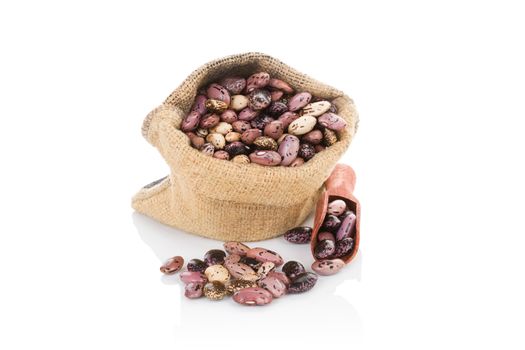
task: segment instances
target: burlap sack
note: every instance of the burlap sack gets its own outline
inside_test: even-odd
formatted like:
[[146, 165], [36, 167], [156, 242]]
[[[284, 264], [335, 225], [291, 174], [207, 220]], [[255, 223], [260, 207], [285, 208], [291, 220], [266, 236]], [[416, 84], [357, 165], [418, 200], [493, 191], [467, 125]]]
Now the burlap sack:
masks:
[[[169, 176], [145, 186], [131, 200], [134, 209], [163, 223], [191, 233], [220, 240], [255, 241], [274, 237], [293, 227], [301, 224], [312, 210], [322, 189], [323, 183], [328, 177], [338, 160], [348, 147], [356, 130], [358, 116], [352, 100], [341, 91], [319, 82], [271, 57], [260, 53], [247, 53], [227, 57], [207, 63], [192, 73], [163, 103], [146, 117], [142, 129], [143, 136], [156, 147], [169, 165], [171, 172]], [[181, 121], [190, 109], [199, 88], [232, 74], [246, 76], [259, 71], [266, 71], [273, 77], [287, 81], [297, 91], [308, 91], [315, 95], [333, 101], [338, 110], [338, 114], [348, 122], [348, 126], [340, 135], [340, 141], [317, 155], [300, 167], [268, 167], [255, 164], [237, 164], [207, 156], [190, 146], [188, 137], [179, 130]]]

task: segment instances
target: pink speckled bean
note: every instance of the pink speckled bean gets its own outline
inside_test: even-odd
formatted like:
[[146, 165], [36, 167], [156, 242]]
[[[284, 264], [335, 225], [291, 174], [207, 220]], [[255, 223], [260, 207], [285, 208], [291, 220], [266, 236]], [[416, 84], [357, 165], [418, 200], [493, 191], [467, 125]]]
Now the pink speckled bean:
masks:
[[334, 274], [340, 271], [345, 265], [344, 261], [340, 259], [328, 259], [330, 260], [325, 260], [315, 261], [312, 265], [312, 270], [313, 270], [320, 275], [325, 276], [333, 275]]
[[281, 160], [281, 156], [277, 152], [269, 150], [260, 150], [254, 152], [249, 155], [249, 157], [252, 163], [256, 163], [256, 164], [268, 166], [276, 166], [280, 164]]
[[268, 85], [268, 84], [270, 80], [270, 76], [268, 73], [264, 72], [260, 72], [252, 75], [247, 79], [246, 90], [249, 93], [258, 88], [262, 88]]
[[225, 242], [223, 245], [225, 251], [229, 254], [236, 254], [240, 256], [245, 256], [247, 252], [248, 252], [250, 248], [244, 244], [240, 242], [234, 241], [228, 241], [230, 242]]
[[346, 238], [351, 237], [354, 229], [355, 228], [356, 220], [357, 219], [355, 213], [351, 212], [349, 215], [344, 218], [336, 234], [336, 238], [338, 242]]
[[203, 283], [203, 284], [207, 282], [207, 278], [206, 277], [203, 273], [196, 271], [186, 271], [181, 273], [180, 274], [180, 278], [183, 282], [187, 284], [190, 283]]
[[347, 124], [345, 120], [339, 116], [333, 113], [329, 112], [322, 115], [318, 118], [318, 122], [323, 126], [329, 129], [337, 131], [341, 130], [345, 128]]
[[279, 79], [273, 78], [271, 80], [270, 78], [268, 85], [273, 88], [280, 90], [281, 90], [286, 93], [289, 94], [293, 93], [294, 90], [293, 89], [289, 84]]
[[195, 111], [199, 113], [200, 116], [204, 115], [207, 111], [205, 104], [207, 100], [207, 97], [204, 95], [198, 95], [196, 98], [194, 103], [191, 109], [191, 111]]
[[258, 281], [258, 286], [267, 290], [271, 293], [274, 298], [277, 298], [285, 294], [287, 288], [285, 284], [281, 281], [275, 277], [269, 276], [270, 277], [267, 276]]
[[327, 231], [323, 231], [318, 234], [317, 239], [319, 241], [325, 240], [329, 240], [335, 243], [335, 235], [332, 233]]
[[288, 111], [284, 113], [277, 119], [283, 123], [283, 128], [285, 129], [295, 120], [299, 118], [299, 115], [296, 113]]
[[196, 130], [200, 122], [201, 115], [196, 111], [191, 111], [183, 120], [181, 124], [181, 130], [186, 132]]
[[176, 256], [169, 259], [160, 267], [160, 271], [165, 274], [173, 274], [181, 269], [184, 264], [184, 259], [180, 256]]
[[287, 135], [283, 140], [279, 146], [278, 151], [282, 158], [281, 165], [286, 166], [290, 165], [297, 157], [300, 145], [300, 142], [297, 136], [291, 135]]
[[284, 94], [283, 91], [277, 90], [273, 90], [275, 91], [270, 91], [271, 100], [275, 102], [276, 101], [280, 100]]
[[242, 133], [241, 137], [241, 141], [247, 145], [251, 145], [258, 137], [262, 136], [262, 132], [260, 129], [252, 128], [253, 129], [249, 129]]
[[283, 260], [281, 256], [275, 252], [271, 250], [263, 248], [258, 247], [254, 248], [253, 248], [248, 251], [246, 256], [250, 258], [256, 259], [257, 261], [264, 262], [268, 262], [266, 261], [272, 262], [277, 266], [279, 266], [283, 264]]
[[250, 288], [245, 288], [238, 291], [234, 293], [233, 298], [234, 301], [240, 304], [245, 305], [251, 306], [256, 305], [265, 305], [270, 303], [273, 299], [272, 294], [268, 291], [262, 288], [258, 287], [248, 287]]
[[214, 83], [209, 86], [207, 90], [207, 94], [208, 98], [225, 102], [228, 106], [230, 103], [231, 98], [227, 89], [219, 84]]
[[302, 92], [293, 96], [288, 102], [288, 107], [291, 112], [296, 111], [302, 108], [307, 105], [310, 101], [312, 97], [311, 93], [306, 92]]
[[261, 111], [255, 111], [248, 107], [245, 108], [239, 112], [238, 117], [239, 120], [246, 121], [250, 121], [257, 117], [260, 112]]
[[282, 272], [276, 271], [272, 271], [267, 274], [267, 277], [273, 277], [285, 284], [285, 285], [287, 289], [291, 282], [289, 278]]

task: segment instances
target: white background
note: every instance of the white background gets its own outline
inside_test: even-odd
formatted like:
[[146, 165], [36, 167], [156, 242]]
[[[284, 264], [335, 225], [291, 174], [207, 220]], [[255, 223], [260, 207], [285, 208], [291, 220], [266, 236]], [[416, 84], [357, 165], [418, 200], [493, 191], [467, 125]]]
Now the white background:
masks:
[[[411, 1], [384, 2], [302, 1], [213, 1], [116, 2], [94, 1], [5, 1], [0, 4], [0, 107], [1, 127], [0, 316], [0, 349], [167, 349], [182, 346], [224, 348], [315, 348], [418, 349], [473, 348], [523, 349], [525, 345], [524, 231], [523, 132], [525, 85], [524, 14], [519, 1]], [[361, 251], [357, 260], [339, 275], [322, 279], [309, 294], [282, 298], [265, 308], [245, 308], [232, 302], [187, 301], [177, 277], [162, 278], [157, 268], [167, 256], [201, 257], [207, 249], [220, 247], [221, 242], [198, 238], [163, 226], [132, 211], [129, 199], [141, 186], [168, 173], [160, 154], [140, 136], [141, 121], [196, 67], [217, 57], [249, 51], [265, 52], [318, 79], [341, 89], [355, 99], [361, 118], [360, 129], [343, 161], [354, 166], [358, 176], [356, 194], [363, 206]], [[311, 263], [307, 247], [289, 245], [281, 238], [257, 244], [278, 250], [286, 258]]]

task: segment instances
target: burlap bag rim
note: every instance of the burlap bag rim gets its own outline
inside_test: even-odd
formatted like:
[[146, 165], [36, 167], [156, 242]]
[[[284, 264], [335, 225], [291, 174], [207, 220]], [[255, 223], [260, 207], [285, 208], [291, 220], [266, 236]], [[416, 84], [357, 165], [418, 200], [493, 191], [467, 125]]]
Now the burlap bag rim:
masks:
[[[188, 76], [183, 82], [166, 100], [162, 105], [147, 116], [143, 124], [143, 134], [147, 140], [158, 148], [172, 168], [172, 174], [176, 173], [177, 163], [182, 153], [195, 162], [194, 173], [194, 178], [206, 176], [212, 181], [223, 181], [224, 179], [214, 178], [213, 174], [221, 174], [233, 172], [238, 172], [240, 184], [246, 179], [263, 179], [260, 183], [264, 184], [264, 179], [280, 178], [291, 184], [298, 181], [307, 182], [311, 181], [311, 186], [320, 187], [318, 174], [310, 172], [317, 170], [321, 163], [326, 163], [328, 159], [338, 159], [347, 148], [355, 131], [358, 116], [353, 105], [353, 101], [341, 91], [320, 82], [267, 55], [259, 53], [247, 53], [222, 58], [203, 65]], [[265, 68], [272, 76], [290, 81], [290, 75], [295, 78], [293, 86], [297, 91], [305, 90], [314, 92], [318, 96], [332, 100], [339, 109], [338, 114], [348, 122], [348, 126], [340, 135], [340, 141], [328, 148], [300, 167], [295, 168], [283, 167], [266, 167], [255, 164], [237, 164], [213, 158], [205, 155], [190, 146], [189, 140], [185, 134], [179, 130], [181, 121], [189, 110], [197, 93], [199, 88], [224, 76], [232, 74], [231, 70], [225, 70], [223, 66], [226, 62], [233, 62], [236, 67], [242, 66], [252, 72]], [[215, 199], [228, 200], [228, 196], [207, 191], [206, 186], [193, 186], [194, 190]], [[234, 202], [254, 203], [253, 194], [243, 198], [237, 198]], [[279, 205], [279, 202], [270, 203], [262, 197], [256, 203], [261, 203], [267, 205]], [[299, 195], [296, 201], [289, 199], [284, 202], [293, 203], [302, 200]], [[324, 169], [326, 179], [331, 169]], [[247, 185], [249, 191], [254, 189]], [[240, 69], [236, 69], [234, 73], [238, 73]]]

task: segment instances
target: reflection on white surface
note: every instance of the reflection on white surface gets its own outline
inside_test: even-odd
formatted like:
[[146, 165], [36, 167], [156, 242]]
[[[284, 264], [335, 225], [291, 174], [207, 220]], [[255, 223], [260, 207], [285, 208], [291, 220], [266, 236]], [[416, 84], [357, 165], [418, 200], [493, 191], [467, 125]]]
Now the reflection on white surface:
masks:
[[[271, 325], [272, 333], [277, 331], [284, 340], [290, 335], [290, 345], [295, 335], [311, 332], [318, 323], [319, 334], [329, 331], [330, 339], [314, 336], [311, 344], [325, 345], [344, 341], [346, 345], [361, 341], [362, 332], [362, 322], [359, 314], [348, 300], [336, 293], [336, 289], [343, 284], [354, 283], [360, 280], [362, 258], [360, 253], [355, 260], [337, 275], [324, 277], [320, 276], [316, 286], [307, 293], [296, 295], [287, 295], [273, 301], [270, 305], [263, 307], [247, 307], [239, 305], [229, 298], [214, 302], [205, 299], [191, 300], [183, 296], [183, 285], [177, 274], [170, 276], [159, 275], [160, 281], [170, 287], [177, 285], [174, 297], [180, 299], [180, 318], [174, 317], [176, 332], [175, 341], [181, 345], [194, 343], [196, 337], [202, 338], [202, 327], [206, 328], [207, 338], [199, 340], [206, 342], [224, 333], [224, 328], [235, 327], [236, 339], [242, 338], [253, 339], [255, 331], [263, 325]], [[187, 261], [193, 258], [201, 258], [208, 249], [222, 249], [222, 242], [197, 236], [166, 226], [138, 213], [133, 213], [133, 221], [141, 239], [150, 247], [159, 260], [159, 265], [170, 256], [181, 255]], [[313, 259], [310, 254], [309, 245], [297, 245], [286, 242], [281, 236], [274, 239], [258, 242], [247, 242], [250, 247], [260, 246], [277, 251], [286, 260], [296, 260], [302, 262], [309, 271]], [[217, 323], [217, 327], [208, 327], [209, 322]], [[312, 221], [311, 217], [305, 222], [306, 226]]]

